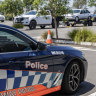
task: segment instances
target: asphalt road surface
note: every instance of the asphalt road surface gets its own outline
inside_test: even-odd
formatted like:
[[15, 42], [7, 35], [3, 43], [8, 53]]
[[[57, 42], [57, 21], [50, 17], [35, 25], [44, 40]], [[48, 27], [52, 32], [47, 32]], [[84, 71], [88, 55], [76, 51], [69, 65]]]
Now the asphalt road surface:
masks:
[[[88, 27], [90, 26], [84, 27], [83, 26], [82, 24], [77, 25], [74, 27], [67, 27], [63, 25], [59, 25], [61, 26], [58, 28], [58, 37], [61, 38], [69, 39], [68, 34], [68, 33], [74, 29], [82, 28], [87, 28], [94, 31], [96, 34], [96, 31], [93, 30], [96, 30], [96, 23], [94, 23], [94, 26], [92, 26]], [[44, 32], [48, 32], [48, 28], [49, 29], [53, 32], [54, 32], [54, 35], [55, 33], [55, 29], [54, 29], [50, 26], [46, 26], [46, 28], [45, 29], [41, 29], [38, 25], [37, 28], [33, 30], [30, 30], [29, 27], [25, 27], [22, 29], [18, 29], [29, 35], [33, 37], [41, 37], [41, 36]], [[4, 24], [7, 25], [12, 26], [13, 22], [11, 21], [7, 21], [3, 22], [0, 22], [0, 24]], [[57, 35], [55, 35], [55, 36], [56, 36]]]

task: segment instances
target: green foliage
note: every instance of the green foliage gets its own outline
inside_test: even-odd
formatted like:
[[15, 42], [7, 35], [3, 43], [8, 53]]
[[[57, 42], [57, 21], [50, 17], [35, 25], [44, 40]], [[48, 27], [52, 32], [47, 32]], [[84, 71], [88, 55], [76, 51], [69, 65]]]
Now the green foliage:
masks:
[[4, 14], [3, 5], [2, 7], [2, 2], [0, 2], [0, 12]]
[[[47, 39], [48, 32], [44, 32], [46, 33], [43, 33], [41, 37], [45, 40]], [[51, 38], [54, 38], [54, 32], [51, 32]]]
[[6, 20], [10, 20], [11, 21], [13, 19], [12, 14], [6, 14], [5, 16]]
[[87, 29], [79, 29], [79, 30], [76, 35], [74, 40], [79, 43], [82, 42], [86, 42], [87, 40], [87, 38], [89, 38], [93, 35], [92, 31], [91, 31]]
[[78, 43], [83, 42], [96, 42], [96, 34], [93, 33], [93, 31], [86, 29], [75, 29], [71, 32], [69, 32], [68, 36], [74, 41]]
[[33, 5], [32, 3], [33, 8], [36, 8], [34, 9], [39, 10], [43, 8], [43, 6], [41, 5], [46, 4], [45, 1], [47, 0], [34, 0]]
[[87, 4], [87, 0], [74, 0], [73, 5], [73, 7], [78, 8], [76, 9], [81, 9], [82, 8]]
[[22, 24], [16, 23], [18, 24], [13, 24], [13, 27], [16, 28], [23, 28], [25, 26]]
[[93, 36], [88, 37], [86, 41], [89, 42], [96, 42], [96, 34], [91, 35]]
[[76, 29], [72, 30], [72, 32], [70, 32], [69, 31], [68, 36], [74, 41], [76, 35], [79, 30], [80, 29]]
[[[60, 16], [67, 13], [69, 11], [69, 7], [66, 5], [69, 3], [68, 0], [49, 0], [49, 5], [48, 3], [47, 9], [48, 7], [51, 11], [52, 16], [55, 17]], [[45, 6], [45, 8], [46, 8], [46, 7]]]
[[23, 0], [24, 6], [27, 10], [28, 11], [32, 10], [32, 4], [34, 0]]
[[95, 6], [96, 8], [96, 0], [89, 0], [89, 6], [92, 6], [90, 7]]
[[5, 0], [5, 2], [4, 0], [0, 6], [2, 9], [4, 13], [8, 14], [12, 14], [12, 18], [13, 17], [22, 13], [23, 13], [23, 4], [22, 0]]
[[69, 12], [70, 8], [68, 6], [69, 0], [34, 0], [33, 4], [34, 8], [38, 9], [36, 10], [40, 10], [43, 12], [41, 12], [43, 16], [43, 14], [46, 15], [44, 14], [48, 12], [45, 11], [50, 10], [51, 14], [51, 15], [54, 19], [56, 34], [56, 38], [58, 38], [57, 24], [56, 17], [61, 16]]
[[[55, 17], [63, 15], [69, 12], [70, 8], [66, 5], [69, 3], [68, 0], [34, 0], [33, 4], [33, 6], [34, 4], [36, 9], [40, 9], [45, 13], [46, 10], [50, 10], [51, 12], [52, 17]], [[42, 6], [43, 4], [43, 8]]]

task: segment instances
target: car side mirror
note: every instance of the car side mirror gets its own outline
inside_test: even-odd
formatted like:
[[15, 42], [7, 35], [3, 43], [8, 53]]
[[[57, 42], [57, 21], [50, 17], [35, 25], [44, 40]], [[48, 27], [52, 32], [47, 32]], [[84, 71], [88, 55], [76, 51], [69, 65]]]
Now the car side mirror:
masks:
[[36, 48], [40, 51], [45, 50], [46, 49], [46, 45], [40, 42], [38, 42], [37, 45], [38, 47]]

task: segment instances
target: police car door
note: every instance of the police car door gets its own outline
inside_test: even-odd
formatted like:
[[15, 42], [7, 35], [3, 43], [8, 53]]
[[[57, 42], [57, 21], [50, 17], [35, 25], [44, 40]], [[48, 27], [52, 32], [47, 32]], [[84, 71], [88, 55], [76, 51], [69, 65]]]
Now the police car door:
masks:
[[[6, 70], [7, 81], [6, 86], [7, 86], [6, 89], [7, 90], [19, 88], [29, 86], [42, 84], [47, 87], [51, 87], [51, 86], [52, 85], [47, 83], [50, 81], [51, 82], [53, 78], [52, 78], [53, 76], [51, 72], [53, 71], [53, 65], [52, 60], [50, 56], [46, 54], [46, 52], [38, 50], [35, 49], [37, 49], [37, 45], [33, 42], [27, 38], [26, 38], [22, 35], [17, 32], [7, 29], [0, 28], [0, 30], [3, 30], [0, 33], [1, 38], [3, 43], [0, 45], [2, 46], [0, 50], [1, 50], [1, 54], [4, 60], [3, 63], [6, 65], [1, 67], [0, 68]], [[50, 73], [48, 73], [48, 71], [49, 69]], [[49, 86], [46, 85], [51, 85]]]

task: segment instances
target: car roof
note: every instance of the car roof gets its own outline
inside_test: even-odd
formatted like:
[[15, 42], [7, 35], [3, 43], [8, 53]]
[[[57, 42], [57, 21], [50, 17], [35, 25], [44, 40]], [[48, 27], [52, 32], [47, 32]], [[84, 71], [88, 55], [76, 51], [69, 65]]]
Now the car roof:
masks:
[[8, 29], [11, 30], [16, 31], [22, 34], [23, 35], [24, 35], [35, 42], [36, 43], [38, 42], [23, 32], [18, 30], [18, 29], [12, 27], [7, 25], [0, 24], [0, 28]]

